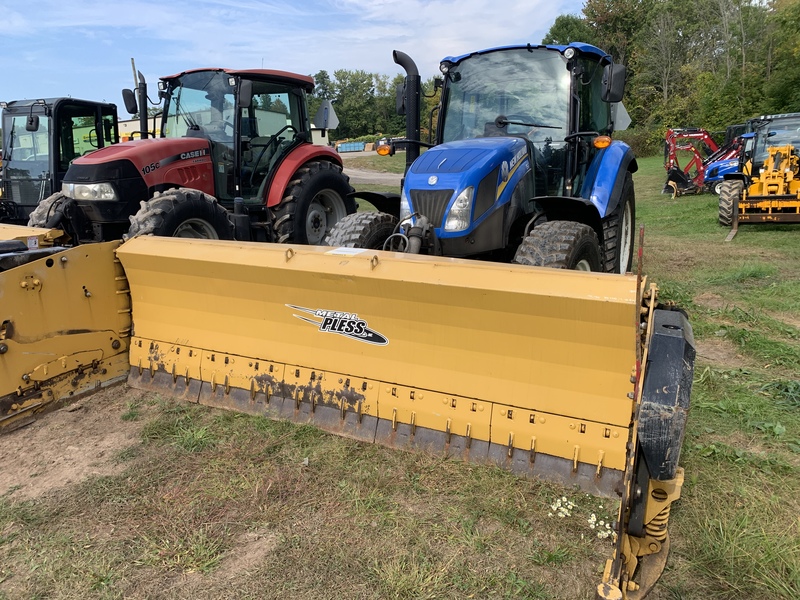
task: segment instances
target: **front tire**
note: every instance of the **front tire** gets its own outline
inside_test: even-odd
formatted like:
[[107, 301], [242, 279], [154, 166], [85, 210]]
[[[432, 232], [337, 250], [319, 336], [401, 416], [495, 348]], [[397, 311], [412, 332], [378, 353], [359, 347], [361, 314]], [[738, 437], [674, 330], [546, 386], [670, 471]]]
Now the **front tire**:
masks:
[[126, 239], [143, 235], [150, 235], [166, 237], [183, 237], [188, 238], [234, 240], [234, 227], [228, 217], [228, 211], [221, 206], [214, 197], [194, 189], [180, 188], [158, 194], [148, 201], [142, 201], [140, 210], [130, 218], [131, 224]]
[[518, 264], [584, 271], [601, 272], [600, 245], [595, 231], [587, 225], [571, 221], [549, 221], [536, 226], [531, 233], [523, 240], [516, 253], [513, 262]]
[[604, 245], [603, 243], [604, 267], [606, 272], [621, 273], [631, 272], [633, 257], [635, 229], [635, 194], [631, 173], [626, 173], [618, 208], [603, 222]]
[[364, 212], [347, 215], [336, 223], [325, 240], [325, 245], [329, 246], [353, 248], [362, 248], [376, 250], [382, 250], [385, 242], [395, 231], [398, 219], [392, 215], [380, 212]]
[[744, 183], [739, 180], [724, 181], [719, 193], [719, 213], [718, 220], [720, 225], [725, 226], [732, 226], [734, 218], [734, 211], [742, 197], [744, 187]]
[[357, 212], [354, 199], [348, 196], [352, 190], [347, 176], [343, 174], [341, 165], [326, 161], [311, 161], [299, 169], [290, 183], [280, 203], [273, 209], [274, 227], [279, 243], [294, 243], [314, 245], [321, 245], [336, 223], [348, 215]]
[[63, 193], [58, 192], [42, 200], [32, 212], [29, 216], [28, 227], [38, 227], [45, 228], [47, 222], [53, 215], [60, 204], [69, 200]]

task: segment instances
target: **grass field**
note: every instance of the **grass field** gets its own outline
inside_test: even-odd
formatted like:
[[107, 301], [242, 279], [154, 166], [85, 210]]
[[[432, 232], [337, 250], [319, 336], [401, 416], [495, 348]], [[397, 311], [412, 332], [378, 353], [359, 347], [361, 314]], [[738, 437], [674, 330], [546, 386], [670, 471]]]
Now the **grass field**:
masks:
[[[591, 598], [612, 545], [588, 524], [593, 515], [605, 523], [613, 519], [615, 504], [548, 484], [523, 480], [500, 470], [367, 445], [321, 433], [314, 428], [206, 409], [119, 387], [85, 400], [83, 411], [101, 415], [104, 428], [124, 427], [134, 436], [104, 458], [113, 466], [109, 474], [91, 475], [32, 496], [20, 496], [25, 484], [0, 496], [0, 598], [253, 598], [353, 599], [500, 598], [556, 599]], [[641, 160], [636, 180], [638, 223], [644, 225], [644, 271], [660, 286], [662, 298], [674, 300], [689, 312], [698, 348], [692, 404], [682, 458], [687, 483], [671, 517], [672, 552], [664, 576], [650, 597], [655, 600], [796, 599], [800, 591], [800, 226], [745, 226], [730, 244], [723, 241], [727, 232], [716, 224], [716, 197], [705, 195], [673, 199], [660, 193], [665, 174], [659, 158]], [[81, 445], [81, 431], [57, 424], [54, 413], [37, 424], [41, 448], [50, 445], [65, 453]], [[8, 440], [0, 439], [0, 455], [8, 465], [22, 457], [8, 454]], [[50, 465], [43, 460], [29, 475], [34, 486]], [[27, 438], [19, 454], [39, 452]], [[73, 423], [87, 422], [77, 411]]]

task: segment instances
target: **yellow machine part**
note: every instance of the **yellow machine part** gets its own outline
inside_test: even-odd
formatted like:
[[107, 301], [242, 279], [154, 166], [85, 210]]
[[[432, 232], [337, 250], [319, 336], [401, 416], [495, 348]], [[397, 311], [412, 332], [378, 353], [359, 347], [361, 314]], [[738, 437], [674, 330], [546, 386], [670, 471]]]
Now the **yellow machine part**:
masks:
[[[0, 273], [0, 431], [10, 430], [27, 423], [38, 413], [58, 406], [60, 402], [123, 378], [128, 371], [128, 351], [131, 318], [130, 297], [124, 272], [113, 254], [120, 242], [112, 242], [61, 250]], [[2, 226], [0, 233], [8, 239], [48, 240], [48, 230], [30, 230], [24, 227], [16, 228], [20, 236], [13, 236], [13, 226]]]
[[116, 251], [130, 283], [136, 326], [131, 345], [129, 385], [159, 390], [200, 403], [318, 424], [322, 429], [395, 446], [420, 446], [576, 485], [589, 492], [611, 496], [622, 480], [634, 407], [632, 375], [635, 371], [639, 308], [637, 282], [634, 276], [584, 273], [359, 250], [142, 237], [128, 241]]
[[51, 229], [27, 227], [15, 225], [0, 224], [0, 241], [16, 240], [26, 243], [29, 248], [49, 247], [57, 243], [64, 237], [64, 233], [60, 230], [56, 229]]
[[772, 147], [768, 149], [769, 154], [760, 173], [754, 178], [752, 183], [739, 201], [738, 222], [767, 222], [800, 223], [800, 157], [796, 156], [794, 146], [789, 146]]

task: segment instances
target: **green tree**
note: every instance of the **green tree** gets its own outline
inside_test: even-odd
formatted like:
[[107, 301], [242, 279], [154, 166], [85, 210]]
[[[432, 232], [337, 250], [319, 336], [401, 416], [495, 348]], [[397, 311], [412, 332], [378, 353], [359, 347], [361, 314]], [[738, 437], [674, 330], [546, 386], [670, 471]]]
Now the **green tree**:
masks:
[[542, 40], [543, 44], [565, 45], [574, 42], [582, 42], [596, 45], [594, 32], [586, 19], [576, 15], [567, 14], [558, 16], [548, 32]]

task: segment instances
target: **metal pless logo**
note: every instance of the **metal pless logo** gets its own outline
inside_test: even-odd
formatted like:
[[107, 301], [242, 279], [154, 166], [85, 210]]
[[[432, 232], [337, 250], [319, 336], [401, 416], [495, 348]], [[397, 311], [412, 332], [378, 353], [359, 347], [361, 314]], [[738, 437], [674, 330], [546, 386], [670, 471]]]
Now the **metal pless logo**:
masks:
[[296, 314], [292, 315], [301, 320], [316, 326], [321, 332], [341, 335], [359, 341], [375, 345], [388, 345], [388, 340], [383, 335], [369, 328], [367, 321], [359, 318], [357, 314], [319, 309], [312, 309], [286, 304], [288, 308], [312, 315], [315, 319]]

